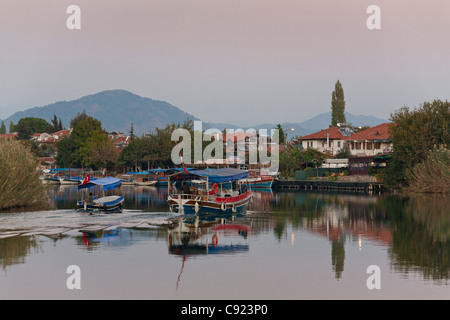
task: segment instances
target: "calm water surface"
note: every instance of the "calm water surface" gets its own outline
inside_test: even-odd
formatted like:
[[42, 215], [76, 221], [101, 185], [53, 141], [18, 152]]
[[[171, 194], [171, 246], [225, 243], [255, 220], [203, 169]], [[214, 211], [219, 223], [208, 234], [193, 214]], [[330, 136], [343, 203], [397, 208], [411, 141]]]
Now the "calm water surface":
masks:
[[[165, 201], [167, 188], [122, 186], [126, 201], [124, 213], [116, 214], [85, 215], [73, 210], [77, 197], [77, 187], [57, 186], [50, 190], [50, 208], [44, 211], [0, 213], [0, 299], [449, 299], [449, 201], [446, 197], [431, 196], [403, 197], [392, 195], [376, 195], [340, 193], [257, 191], [247, 213], [239, 216], [209, 217], [182, 216], [168, 212]], [[67, 272], [67, 268], [73, 265], [79, 266], [81, 289], [68, 290], [67, 281], [72, 274]], [[380, 285], [380, 289], [369, 289], [367, 282]], [[379, 272], [368, 271], [368, 266], [378, 266]]]

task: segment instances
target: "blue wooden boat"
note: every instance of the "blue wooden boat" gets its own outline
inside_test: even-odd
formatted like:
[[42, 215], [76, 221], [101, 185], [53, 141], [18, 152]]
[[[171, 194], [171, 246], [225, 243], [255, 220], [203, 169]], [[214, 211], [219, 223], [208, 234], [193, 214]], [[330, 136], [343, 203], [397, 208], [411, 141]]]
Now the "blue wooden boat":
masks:
[[168, 187], [168, 176], [172, 174], [177, 173], [183, 170], [182, 168], [170, 168], [164, 169], [159, 168], [155, 169], [151, 169], [146, 171], [144, 171], [154, 175], [154, 180], [155, 178], [156, 182], [155, 186], [162, 187]]
[[[167, 200], [170, 211], [182, 214], [235, 214], [245, 212], [251, 197], [251, 191], [245, 186], [239, 183], [239, 180], [248, 177], [248, 171], [231, 168], [220, 168], [218, 169], [206, 169], [200, 170], [194, 169], [188, 170], [184, 170], [169, 176], [169, 192]], [[181, 182], [182, 187], [175, 187], [175, 182]], [[233, 188], [227, 188], [223, 186], [229, 183]]]
[[122, 205], [124, 201], [124, 197], [121, 195], [109, 195], [105, 196], [104, 193], [107, 191], [116, 189], [121, 186], [122, 180], [117, 178], [109, 177], [98, 179], [93, 180], [85, 179], [83, 183], [78, 186], [78, 190], [87, 189], [90, 191], [94, 189], [102, 195], [99, 198], [98, 195], [93, 196], [91, 200], [85, 193], [84, 199], [77, 201], [76, 209], [92, 212], [97, 211], [106, 212], [104, 213], [113, 212], [122, 212]]

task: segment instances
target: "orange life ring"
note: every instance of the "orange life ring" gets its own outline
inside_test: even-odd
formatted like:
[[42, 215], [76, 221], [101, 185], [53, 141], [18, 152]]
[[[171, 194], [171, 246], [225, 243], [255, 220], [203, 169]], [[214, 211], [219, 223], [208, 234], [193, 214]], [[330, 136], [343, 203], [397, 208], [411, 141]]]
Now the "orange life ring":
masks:
[[216, 234], [214, 234], [212, 238], [212, 242], [213, 246], [217, 246], [218, 240], [218, 238]]
[[213, 193], [211, 194], [214, 194], [218, 192], [218, 185], [219, 184], [215, 183], [212, 185], [212, 189]]

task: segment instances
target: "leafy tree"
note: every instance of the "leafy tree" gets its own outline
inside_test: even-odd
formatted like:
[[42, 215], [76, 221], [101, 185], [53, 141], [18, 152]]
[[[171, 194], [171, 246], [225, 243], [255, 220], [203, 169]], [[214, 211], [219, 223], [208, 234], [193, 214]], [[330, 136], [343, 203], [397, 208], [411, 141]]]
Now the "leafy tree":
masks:
[[82, 164], [85, 166], [90, 166], [98, 168], [105, 168], [115, 164], [119, 154], [119, 150], [115, 147], [113, 142], [105, 134], [96, 132], [91, 136], [89, 140], [83, 148], [84, 153], [85, 151], [85, 156]]
[[[117, 165], [130, 166], [134, 167], [139, 166], [149, 167], [154, 166], [169, 166], [173, 165], [171, 158], [171, 154], [173, 147], [178, 143], [171, 140], [171, 136], [174, 130], [178, 128], [184, 128], [191, 132], [191, 137], [193, 138], [193, 120], [188, 120], [180, 124], [169, 124], [164, 128], [157, 128], [139, 138], [135, 138], [129, 145], [122, 150], [118, 158]], [[192, 148], [191, 153], [191, 157], [193, 153], [193, 149]], [[192, 142], [190, 147], [194, 147]]]
[[449, 113], [450, 102], [438, 100], [434, 100], [432, 103], [428, 102], [423, 103], [419, 108], [415, 108], [411, 110], [407, 107], [403, 107], [391, 115], [390, 119], [393, 123], [390, 130], [391, 132], [394, 151], [392, 161], [390, 162], [385, 175], [385, 182], [391, 185], [402, 184], [407, 184], [406, 177], [406, 173], [416, 165], [423, 162], [428, 156], [432, 150], [441, 146], [448, 148], [450, 141], [449, 127], [450, 123], [450, 111]]
[[317, 150], [313, 148], [301, 149], [297, 148], [287, 147], [280, 155], [280, 162], [279, 169], [284, 176], [294, 175], [295, 170], [303, 169], [309, 167], [314, 167], [319, 166], [326, 158], [330, 158], [326, 154], [322, 153]]
[[112, 142], [110, 141], [106, 132], [101, 126], [101, 122], [83, 113], [78, 115], [70, 122], [75, 125], [71, 135], [67, 138], [62, 139], [57, 145], [58, 153], [56, 158], [57, 164], [64, 167], [69, 166], [73, 167], [90, 166], [97, 168], [104, 168], [113, 163], [117, 160], [117, 152]]
[[343, 147], [345, 148], [341, 148], [340, 151], [336, 154], [336, 158], [339, 159], [347, 159], [351, 157], [351, 152], [349, 148], [350, 147]]
[[341, 84], [339, 80], [338, 80], [335, 85], [335, 89], [332, 93], [331, 110], [332, 110], [331, 119], [331, 123], [334, 127], [335, 126], [339, 123], [344, 123], [346, 122], [345, 113], [345, 107], [344, 92]]
[[1, 123], [0, 130], [0, 134], [6, 134], [6, 127], [3, 120]]
[[141, 138], [136, 138], [132, 141], [121, 151], [117, 161], [117, 164], [121, 166], [127, 166], [136, 167], [140, 163], [141, 159], [140, 155], [138, 153], [140, 149], [140, 146]]
[[71, 127], [75, 128], [79, 122], [88, 118], [87, 114], [86, 113], [84, 109], [82, 113], [80, 113], [78, 112], [76, 117], [75, 118], [71, 120], [70, 125]]
[[27, 117], [19, 120], [19, 122], [14, 126], [14, 130], [18, 132], [18, 139], [27, 140], [35, 133], [53, 132], [52, 130], [52, 126], [47, 122], [44, 119], [32, 117]]

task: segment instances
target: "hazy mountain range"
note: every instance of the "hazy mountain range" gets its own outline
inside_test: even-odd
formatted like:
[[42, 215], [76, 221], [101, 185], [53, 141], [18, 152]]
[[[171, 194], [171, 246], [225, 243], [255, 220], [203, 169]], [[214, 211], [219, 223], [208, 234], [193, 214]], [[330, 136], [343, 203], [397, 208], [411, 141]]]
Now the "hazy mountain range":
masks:
[[[16, 113], [3, 120], [8, 128], [10, 119], [16, 124], [21, 118], [28, 117], [42, 118], [50, 122], [54, 115], [60, 118], [64, 127], [68, 127], [72, 118], [84, 110], [86, 114], [100, 120], [107, 131], [112, 131], [128, 133], [133, 122], [134, 132], [139, 136], [153, 128], [164, 127], [170, 123], [182, 123], [185, 119], [202, 120], [194, 116], [169, 103], [139, 96], [124, 90], [107, 90], [72, 101], [61, 101], [48, 105], [30, 108]], [[328, 127], [331, 120], [331, 111], [316, 116], [308, 120], [297, 123], [286, 122], [281, 124], [283, 129], [287, 132], [289, 137], [306, 135]], [[346, 121], [356, 126], [375, 126], [388, 120], [382, 119], [367, 115], [354, 115], [346, 112]], [[253, 128], [257, 130], [275, 128], [278, 123], [265, 123], [248, 127], [225, 123], [209, 123], [203, 122], [203, 129], [214, 128], [222, 130], [226, 128], [233, 129], [240, 128], [244, 129]]]

